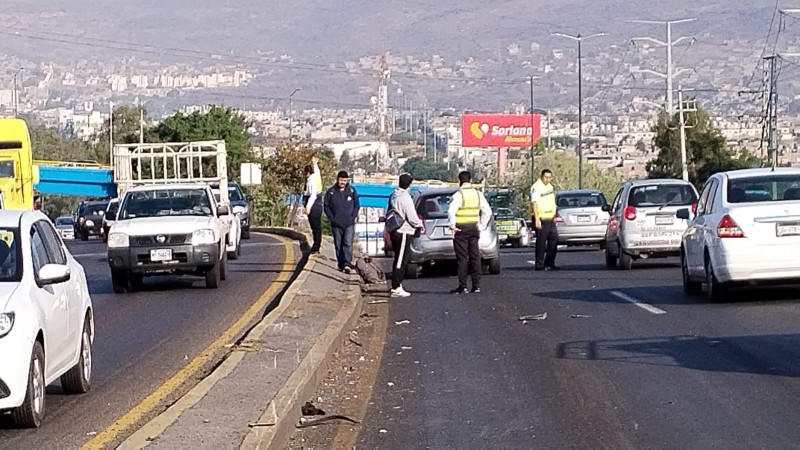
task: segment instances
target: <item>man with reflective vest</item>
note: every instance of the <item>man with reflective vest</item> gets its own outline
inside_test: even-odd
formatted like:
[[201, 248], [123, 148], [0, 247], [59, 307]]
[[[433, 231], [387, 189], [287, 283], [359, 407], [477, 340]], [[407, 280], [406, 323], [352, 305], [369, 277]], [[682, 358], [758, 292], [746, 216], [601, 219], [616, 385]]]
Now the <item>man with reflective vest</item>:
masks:
[[551, 184], [553, 176], [552, 171], [544, 168], [539, 179], [531, 188], [530, 194], [532, 206], [533, 220], [536, 232], [535, 263], [535, 270], [559, 270], [555, 264], [558, 242], [558, 233], [555, 221], [557, 204], [556, 203], [554, 186]]
[[454, 247], [457, 260], [459, 286], [450, 293], [457, 294], [465, 294], [469, 292], [467, 285], [467, 279], [469, 274], [472, 277], [472, 293], [480, 293], [480, 285], [482, 268], [479, 244], [481, 232], [486, 229], [492, 216], [492, 211], [483, 193], [471, 186], [471, 172], [463, 171], [458, 175], [460, 186], [459, 190], [453, 195], [448, 208], [448, 216], [451, 230], [454, 236]]
[[310, 253], [318, 253], [320, 249], [322, 236], [322, 224], [323, 202], [322, 192], [323, 186], [319, 164], [319, 158], [315, 156], [312, 159], [312, 165], [308, 165], [304, 168], [304, 172], [307, 178], [306, 189], [304, 195], [304, 203], [305, 211], [308, 216], [309, 224], [312, 231], [313, 243], [310, 249]]

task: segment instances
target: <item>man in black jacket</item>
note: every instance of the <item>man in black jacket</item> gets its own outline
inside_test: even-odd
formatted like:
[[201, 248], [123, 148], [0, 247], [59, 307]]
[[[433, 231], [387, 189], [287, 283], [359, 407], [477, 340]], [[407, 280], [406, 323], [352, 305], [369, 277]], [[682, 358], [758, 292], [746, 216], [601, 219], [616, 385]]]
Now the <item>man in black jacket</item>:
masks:
[[337, 183], [326, 192], [324, 202], [324, 210], [331, 224], [333, 238], [339, 270], [349, 274], [352, 267], [352, 255], [355, 226], [360, 209], [357, 191], [349, 183], [349, 174], [345, 171], [340, 171], [337, 175]]

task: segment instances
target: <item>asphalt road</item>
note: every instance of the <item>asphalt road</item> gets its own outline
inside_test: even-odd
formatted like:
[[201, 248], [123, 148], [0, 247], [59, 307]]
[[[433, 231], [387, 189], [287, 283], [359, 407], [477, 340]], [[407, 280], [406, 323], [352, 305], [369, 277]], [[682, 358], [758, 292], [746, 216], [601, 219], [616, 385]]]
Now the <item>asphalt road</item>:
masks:
[[[632, 271], [607, 270], [600, 251], [562, 251], [557, 262], [564, 270], [557, 272], [533, 272], [530, 251], [504, 253], [502, 275], [484, 277], [483, 294], [460, 296], [446, 294], [457, 284], [452, 273], [405, 282], [413, 297], [390, 301], [388, 329], [380, 371], [358, 442], [361, 448], [505, 448], [560, 447], [595, 448], [796, 448], [800, 438], [800, 289], [741, 290], [725, 302], [713, 304], [682, 294], [678, 260], [636, 262]], [[519, 321], [520, 316], [548, 313], [546, 320]]]
[[46, 419], [39, 430], [14, 430], [5, 418], [0, 417], [0, 448], [18, 449], [33, 448], [77, 448], [129, 410], [189, 362], [243, 315], [277, 277], [284, 262], [285, 248], [282, 242], [270, 237], [254, 235], [252, 240], [244, 241], [241, 260], [229, 262], [229, 277], [218, 290], [206, 290], [202, 279], [166, 277], [146, 279], [143, 292], [121, 295], [113, 295], [105, 253], [105, 246], [98, 240], [68, 243], [71, 251], [86, 270], [95, 309], [96, 335], [94, 346], [94, 379], [91, 393], [81, 396], [63, 396], [58, 385], [48, 388]]

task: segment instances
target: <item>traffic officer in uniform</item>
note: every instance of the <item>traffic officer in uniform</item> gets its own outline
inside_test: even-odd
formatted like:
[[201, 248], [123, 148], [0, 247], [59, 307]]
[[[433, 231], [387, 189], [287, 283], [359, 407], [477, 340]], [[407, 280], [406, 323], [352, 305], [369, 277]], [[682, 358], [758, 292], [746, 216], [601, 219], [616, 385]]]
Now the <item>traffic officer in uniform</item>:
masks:
[[304, 172], [307, 178], [306, 188], [303, 199], [304, 203], [305, 211], [308, 216], [309, 224], [312, 231], [313, 243], [310, 249], [310, 253], [318, 253], [320, 249], [322, 236], [322, 224], [323, 202], [322, 192], [323, 188], [323, 184], [319, 167], [319, 158], [315, 155], [312, 159], [312, 165], [308, 165], [304, 168]]
[[479, 242], [481, 231], [485, 230], [492, 215], [492, 211], [483, 193], [471, 186], [471, 172], [463, 171], [458, 175], [460, 186], [459, 190], [453, 194], [448, 210], [450, 228], [454, 235], [454, 247], [457, 259], [459, 284], [457, 288], [450, 292], [454, 294], [465, 294], [469, 292], [467, 285], [467, 279], [469, 274], [472, 277], [472, 293], [480, 293], [480, 284], [482, 268]]
[[533, 220], [536, 231], [535, 262], [535, 270], [559, 270], [555, 264], [558, 242], [558, 233], [555, 221], [556, 209], [555, 189], [551, 183], [553, 176], [552, 171], [544, 168], [539, 179], [531, 188], [530, 194], [533, 214]]

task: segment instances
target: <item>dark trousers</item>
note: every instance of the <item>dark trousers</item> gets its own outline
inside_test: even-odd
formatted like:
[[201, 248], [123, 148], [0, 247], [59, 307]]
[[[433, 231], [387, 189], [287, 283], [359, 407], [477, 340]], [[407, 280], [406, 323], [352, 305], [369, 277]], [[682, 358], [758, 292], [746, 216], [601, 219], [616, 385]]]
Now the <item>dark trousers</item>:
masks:
[[482, 269], [479, 245], [480, 231], [477, 224], [471, 225], [466, 225], [462, 224], [457, 226], [461, 231], [456, 232], [454, 238], [454, 247], [457, 259], [458, 269], [459, 288], [467, 288], [467, 281], [468, 275], [471, 275], [472, 281], [472, 288], [476, 289], [480, 287], [481, 273]]
[[541, 220], [541, 229], [536, 230], [536, 260], [535, 262], [537, 267], [550, 267], [554, 266], [557, 253], [558, 239], [558, 233], [556, 223], [552, 220]]
[[352, 258], [354, 234], [354, 226], [342, 227], [332, 225], [332, 232], [337, 261], [339, 269], [343, 269], [346, 267], [352, 266]]
[[320, 249], [322, 237], [322, 220], [323, 208], [322, 201], [318, 200], [312, 207], [308, 218], [313, 238], [313, 242], [310, 250], [317, 253]]
[[391, 233], [391, 240], [394, 257], [392, 268], [392, 289], [396, 289], [400, 287], [404, 280], [407, 266], [410, 259], [410, 247], [413, 236], [395, 231]]

